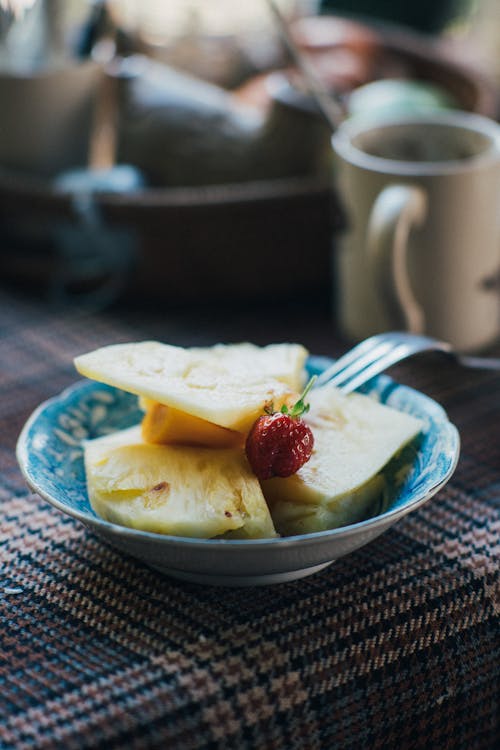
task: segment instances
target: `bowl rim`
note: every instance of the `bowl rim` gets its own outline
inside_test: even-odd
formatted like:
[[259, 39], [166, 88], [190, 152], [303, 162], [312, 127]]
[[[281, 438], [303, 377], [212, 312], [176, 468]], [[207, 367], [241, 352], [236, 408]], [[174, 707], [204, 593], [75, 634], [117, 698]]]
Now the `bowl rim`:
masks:
[[[70, 385], [57, 394], [43, 401], [32, 413], [25, 423], [19, 435], [16, 446], [16, 457], [22, 474], [30, 490], [61, 512], [74, 518], [87, 526], [92, 526], [99, 530], [105, 530], [108, 536], [123, 537], [133, 540], [147, 540], [156, 544], [177, 544], [183, 547], [211, 547], [220, 549], [272, 547], [287, 548], [316, 543], [329, 538], [345, 538], [357, 535], [361, 531], [374, 530], [381, 526], [390, 525], [400, 518], [414, 510], [427, 501], [447, 483], [455, 471], [460, 455], [460, 436], [456, 427], [449, 419], [444, 408], [430, 397], [414, 388], [399, 383], [386, 375], [379, 375], [372, 381], [385, 383], [384, 388], [402, 388], [418, 394], [422, 399], [431, 403], [434, 410], [443, 416], [451, 446], [452, 460], [445, 474], [438, 479], [422, 496], [417, 497], [401, 506], [387, 510], [370, 518], [354, 523], [332, 529], [289, 536], [255, 539], [231, 539], [186, 537], [156, 533], [119, 525], [71, 507], [53, 496], [37, 483], [36, 479], [29, 470], [28, 439], [31, 431], [38, 419], [46, 410], [94, 381], [80, 379]], [[332, 362], [331, 358], [310, 356], [309, 360]]]

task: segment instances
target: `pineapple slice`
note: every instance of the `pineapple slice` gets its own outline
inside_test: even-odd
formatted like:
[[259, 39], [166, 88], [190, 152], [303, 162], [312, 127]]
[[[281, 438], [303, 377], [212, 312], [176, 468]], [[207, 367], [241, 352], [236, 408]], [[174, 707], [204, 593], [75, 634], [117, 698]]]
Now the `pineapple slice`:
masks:
[[378, 474], [361, 486], [334, 498], [328, 503], [295, 502], [284, 500], [280, 500], [272, 504], [272, 516], [275, 526], [283, 536], [288, 536], [331, 529], [358, 522], [370, 516], [384, 496], [385, 484], [383, 477]]
[[232, 537], [249, 538], [274, 537], [276, 533], [258, 481], [249, 469], [242, 451], [234, 449], [212, 449], [144, 444], [141, 437], [141, 428], [138, 426], [84, 443], [84, 453], [89, 499], [96, 513], [103, 518], [118, 524], [151, 532], [201, 538], [210, 538], [230, 532]]
[[304, 418], [312, 429], [315, 443], [311, 459], [295, 474], [286, 478], [272, 478], [261, 483], [277, 530], [282, 534], [295, 534], [332, 528], [361, 520], [383, 493], [384, 485], [380, 472], [393, 456], [421, 431], [423, 425], [421, 421], [410, 415], [398, 411], [360, 394], [345, 395], [333, 387], [328, 385], [309, 392], [310, 411]]
[[75, 358], [75, 365], [78, 371], [85, 376], [142, 396], [217, 425], [241, 432], [248, 430], [268, 402], [282, 402], [292, 390], [297, 391], [298, 380], [303, 380], [303, 370], [307, 351], [298, 344], [279, 344], [261, 348], [248, 344], [229, 346], [219, 345], [210, 349], [185, 349], [155, 342], [143, 342], [108, 346]]
[[217, 344], [210, 348], [192, 348], [187, 350], [194, 354], [223, 363], [226, 369], [250, 376], [256, 373], [282, 382], [288, 385], [293, 392], [301, 392], [305, 384], [305, 362], [309, 352], [301, 345], [295, 344], [272, 344], [262, 347], [247, 342], [234, 344]]
[[214, 448], [222, 448], [235, 447], [243, 443], [244, 437], [242, 433], [231, 430], [156, 402], [143, 399], [143, 403], [146, 408], [146, 413], [141, 425], [143, 440], [148, 443], [163, 444], [175, 444]]

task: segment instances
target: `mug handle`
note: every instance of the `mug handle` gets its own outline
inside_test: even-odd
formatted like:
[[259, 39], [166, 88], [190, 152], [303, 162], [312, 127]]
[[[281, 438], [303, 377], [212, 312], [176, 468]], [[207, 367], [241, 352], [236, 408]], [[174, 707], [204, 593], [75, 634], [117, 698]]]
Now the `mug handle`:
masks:
[[367, 227], [367, 253], [370, 276], [374, 281], [376, 293], [382, 301], [391, 322], [391, 327], [406, 330], [413, 333], [423, 333], [425, 326], [424, 312], [412, 289], [407, 268], [408, 238], [413, 227], [420, 226], [425, 220], [427, 213], [427, 193], [420, 187], [415, 185], [393, 184], [384, 188], [377, 197], [373, 205]]

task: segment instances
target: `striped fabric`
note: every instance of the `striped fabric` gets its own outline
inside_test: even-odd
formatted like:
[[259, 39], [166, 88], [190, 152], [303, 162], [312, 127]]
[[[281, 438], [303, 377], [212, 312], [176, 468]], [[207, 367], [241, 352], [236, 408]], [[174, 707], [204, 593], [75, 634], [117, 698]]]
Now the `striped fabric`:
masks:
[[15, 461], [13, 446], [24, 421], [37, 404], [75, 380], [71, 357], [106, 343], [155, 337], [179, 344], [213, 343], [217, 340], [300, 340], [316, 353], [334, 354], [328, 317], [321, 310], [230, 314], [136, 314], [120, 310], [98, 315], [55, 314], [36, 303], [3, 292], [0, 296], [0, 742], [1, 750], [111, 748], [340, 750], [389, 749], [481, 750], [499, 747], [499, 622], [500, 374], [464, 371], [437, 355], [426, 355], [393, 371], [398, 379], [420, 388], [443, 404], [462, 434], [462, 457], [452, 482], [429, 502], [376, 541], [312, 577], [270, 588], [218, 589], [173, 581], [114, 551], [80, 525], [27, 492]]

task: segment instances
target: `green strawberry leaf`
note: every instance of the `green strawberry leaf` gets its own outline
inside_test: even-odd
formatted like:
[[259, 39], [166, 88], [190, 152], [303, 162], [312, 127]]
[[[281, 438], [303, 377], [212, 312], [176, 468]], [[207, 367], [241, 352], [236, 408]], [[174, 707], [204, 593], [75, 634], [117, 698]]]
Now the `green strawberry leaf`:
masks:
[[301, 416], [309, 411], [310, 405], [304, 401], [305, 398], [311, 389], [317, 377], [316, 375], [312, 376], [298, 400], [291, 409], [284, 412], [282, 406], [282, 413], [288, 413], [290, 417], [296, 418]]

